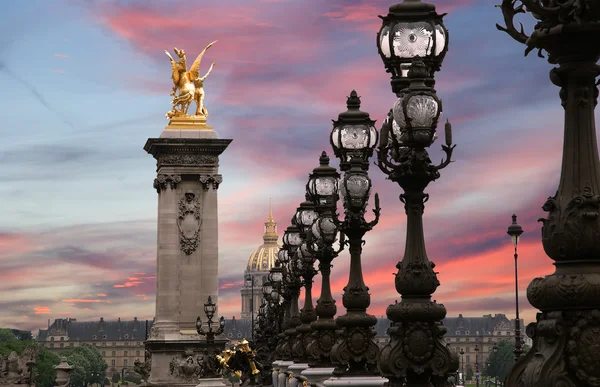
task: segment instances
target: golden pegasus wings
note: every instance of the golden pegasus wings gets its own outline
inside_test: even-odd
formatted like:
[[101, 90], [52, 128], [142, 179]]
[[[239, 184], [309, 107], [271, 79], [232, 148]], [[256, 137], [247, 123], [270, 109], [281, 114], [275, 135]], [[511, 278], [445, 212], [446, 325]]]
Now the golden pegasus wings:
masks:
[[204, 49], [198, 56], [195, 60], [190, 68], [189, 72], [191, 80], [195, 80], [200, 78], [199, 72], [199, 68], [201, 63], [202, 58], [205, 52], [213, 45], [218, 41], [213, 41], [204, 48]]
[[170, 60], [172, 67], [172, 77], [173, 81], [176, 86], [179, 86], [180, 76], [177, 66], [177, 64], [167, 50], [165, 50], [166, 55], [170, 58]]

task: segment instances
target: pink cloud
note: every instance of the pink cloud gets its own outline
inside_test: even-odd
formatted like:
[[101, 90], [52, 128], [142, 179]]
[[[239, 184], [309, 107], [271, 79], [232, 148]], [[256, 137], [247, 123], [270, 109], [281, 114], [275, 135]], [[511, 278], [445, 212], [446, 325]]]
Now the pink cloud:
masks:
[[135, 281], [131, 281], [133, 282], [126, 282], [122, 284], [117, 284], [113, 285], [113, 288], [124, 288], [136, 286], [143, 283], [144, 282]]
[[104, 293], [98, 293], [97, 296], [100, 297], [105, 297], [108, 296]]
[[110, 303], [110, 300], [87, 299], [86, 299], [66, 299], [64, 300], [61, 301], [68, 304], [87, 303]]
[[65, 59], [69, 58], [69, 55], [65, 54], [58, 53], [54, 53], [53, 56], [56, 57], [63, 59]]

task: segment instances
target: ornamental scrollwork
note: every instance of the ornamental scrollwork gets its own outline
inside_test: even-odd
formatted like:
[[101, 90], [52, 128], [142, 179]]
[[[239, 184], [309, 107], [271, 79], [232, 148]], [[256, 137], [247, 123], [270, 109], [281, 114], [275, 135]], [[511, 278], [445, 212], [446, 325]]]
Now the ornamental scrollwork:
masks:
[[179, 202], [179, 207], [178, 224], [180, 232], [180, 246], [182, 251], [187, 255], [191, 255], [197, 248], [199, 244], [199, 236], [202, 222], [201, 217], [201, 206], [194, 192], [187, 191], [184, 196]]
[[177, 379], [188, 381], [193, 381], [197, 380], [200, 376], [202, 371], [202, 365], [199, 357], [195, 360], [193, 356], [187, 356], [187, 358], [174, 357], [169, 364], [170, 368], [170, 374]]
[[211, 165], [216, 164], [218, 160], [217, 156], [201, 154], [165, 154], [158, 157], [158, 165]]
[[174, 190], [181, 181], [181, 176], [177, 174], [159, 174], [154, 180], [153, 186], [159, 194], [163, 190], [169, 188]]
[[222, 175], [218, 174], [203, 174], [205, 175], [200, 175], [199, 180], [205, 190], [207, 190], [212, 187], [212, 188], [216, 190], [222, 182]]
[[543, 223], [542, 232], [542, 241], [545, 252], [552, 259], [556, 261], [562, 261], [575, 260], [579, 257], [600, 255], [600, 246], [597, 242], [600, 238], [600, 195], [593, 192], [590, 186], [584, 187], [583, 192], [570, 200], [563, 209], [556, 195], [547, 199], [542, 208], [549, 213], [547, 219], [541, 218], [537, 220]]

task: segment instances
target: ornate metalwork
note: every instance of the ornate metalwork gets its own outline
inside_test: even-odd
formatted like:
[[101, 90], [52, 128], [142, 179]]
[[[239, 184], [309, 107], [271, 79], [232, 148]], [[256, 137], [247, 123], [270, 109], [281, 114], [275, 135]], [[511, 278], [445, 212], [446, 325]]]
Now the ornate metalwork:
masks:
[[[597, 365], [599, 360], [594, 352], [600, 347], [598, 326], [600, 286], [600, 215], [600, 162], [598, 154], [594, 113], [598, 95], [596, 78], [600, 75], [600, 47], [593, 42], [600, 40], [600, 7], [596, 1], [588, 0], [504, 0], [500, 6], [507, 27], [496, 27], [527, 46], [525, 54], [538, 48], [538, 55], [543, 57], [542, 51], [548, 52], [548, 62], [559, 66], [550, 71], [550, 80], [561, 88], [559, 94], [565, 113], [565, 124], [561, 176], [557, 192], [545, 202], [542, 208], [549, 214], [542, 222], [542, 241], [545, 252], [555, 262], [556, 272], [543, 278], [535, 278], [528, 287], [527, 294], [530, 303], [541, 311], [537, 316], [537, 323], [528, 324], [527, 335], [533, 338], [533, 348], [516, 363], [507, 378], [507, 384], [528, 387], [545, 385], [560, 386], [600, 386], [600, 376]], [[514, 24], [514, 15], [529, 12], [538, 20], [531, 35], [527, 35], [522, 27], [518, 31]]]
[[[429, 260], [425, 248], [422, 216], [429, 195], [423, 192], [428, 184], [440, 177], [439, 171], [448, 165], [455, 145], [451, 145], [451, 128], [449, 122], [446, 127], [446, 145], [441, 145], [447, 156], [439, 165], [433, 165], [425, 147], [429, 147], [435, 139], [435, 120], [429, 125], [424, 125], [417, 129], [403, 121], [408, 111], [407, 106], [410, 97], [416, 95], [431, 95], [435, 93], [434, 89], [425, 90], [430, 82], [424, 82], [429, 73], [423, 61], [414, 60], [408, 73], [411, 85], [401, 93], [397, 103], [403, 104], [404, 115], [399, 121], [395, 110], [390, 112], [381, 129], [381, 140], [378, 151], [378, 166], [393, 181], [399, 184], [404, 191], [400, 196], [407, 215], [407, 233], [404, 257], [396, 266], [398, 271], [395, 277], [395, 288], [402, 297], [402, 301], [388, 306], [386, 313], [392, 323], [388, 331], [391, 339], [383, 348], [379, 357], [379, 368], [382, 374], [389, 379], [391, 386], [411, 385], [444, 385], [447, 378], [455, 375], [459, 365], [458, 355], [447, 348], [443, 337], [446, 331], [442, 321], [446, 314], [444, 306], [431, 300], [431, 296], [440, 284], [435, 271], [435, 264]], [[432, 112], [432, 117], [441, 114], [441, 103], [438, 112]], [[438, 99], [431, 96], [433, 102]]]
[[219, 327], [214, 331], [212, 325], [216, 323], [212, 319], [216, 310], [216, 305], [212, 301], [212, 297], [208, 295], [208, 301], [204, 305], [204, 311], [207, 318], [207, 324], [208, 330], [204, 330], [201, 318], [198, 315], [196, 322], [196, 329], [198, 334], [202, 336], [206, 336], [206, 342], [213, 345], [215, 337], [223, 333], [224, 329], [224, 318], [222, 315], [219, 319]]
[[187, 191], [179, 202], [178, 226], [180, 231], [180, 249], [187, 255], [191, 255], [197, 248], [199, 244], [199, 236], [202, 224], [201, 215], [201, 205], [195, 193], [191, 191]]
[[350, 269], [349, 278], [342, 297], [342, 303], [347, 312], [335, 320], [339, 329], [335, 344], [331, 350], [331, 361], [335, 367], [334, 376], [362, 375], [378, 375], [377, 365], [378, 347], [374, 340], [375, 334], [374, 327], [377, 322], [376, 317], [367, 313], [367, 309], [370, 304], [369, 288], [364, 284], [361, 257], [364, 235], [378, 223], [380, 215], [379, 198], [375, 193], [374, 221], [369, 222], [365, 221], [365, 212], [371, 189], [371, 182], [368, 176], [369, 159], [377, 142], [377, 132], [375, 132], [375, 142], [370, 132], [374, 122], [369, 117], [368, 113], [360, 111], [360, 99], [355, 91], [351, 92], [347, 102], [348, 111], [340, 114], [338, 121], [334, 121], [334, 133], [347, 126], [349, 122], [353, 123], [355, 128], [361, 128], [366, 141], [362, 142], [363, 147], [356, 146], [359, 141], [353, 144], [354, 138], [350, 137], [345, 145], [342, 136], [338, 146], [332, 141], [336, 155], [348, 159], [340, 159], [343, 165], [344, 175], [340, 188], [343, 197], [344, 209], [344, 217], [343, 221], [338, 218], [337, 214], [333, 214], [332, 219], [339, 230], [347, 236], [348, 240], [345, 244], [349, 247], [350, 259]]
[[331, 266], [332, 260], [344, 249], [344, 234], [341, 234], [339, 250], [333, 247], [338, 231], [332, 219], [337, 206], [337, 183], [340, 176], [336, 169], [329, 166], [329, 158], [324, 151], [319, 160], [320, 166], [315, 168], [309, 178], [307, 188], [319, 217], [313, 226], [313, 232], [307, 233], [307, 241], [319, 263], [318, 267], [321, 274], [321, 292], [315, 309], [317, 320], [311, 323], [312, 334], [306, 345], [306, 349], [310, 367], [322, 367], [331, 366], [330, 354], [332, 348], [336, 341], [336, 334], [337, 326], [334, 319], [337, 310], [335, 301], [332, 296], [330, 282]]
[[138, 357], [134, 362], [134, 371], [141, 376], [141, 382], [144, 383], [148, 381], [150, 375], [151, 367], [151, 361], [152, 360], [148, 359], [143, 362], [142, 363]]
[[201, 376], [202, 366], [201, 360], [199, 357], [195, 358], [191, 355], [188, 355], [183, 357], [179, 356], [174, 357], [169, 364], [169, 369], [170, 373], [174, 378], [185, 381], [190, 382], [195, 381]]
[[212, 187], [215, 190], [219, 188], [219, 186], [222, 182], [222, 175], [218, 174], [209, 174], [205, 175], [200, 175], [199, 180], [205, 190], [207, 190]]
[[157, 194], [164, 190], [168, 188], [172, 189], [176, 189], [177, 185], [181, 182], [181, 176], [177, 174], [159, 174], [154, 180], [153, 187], [157, 190]]

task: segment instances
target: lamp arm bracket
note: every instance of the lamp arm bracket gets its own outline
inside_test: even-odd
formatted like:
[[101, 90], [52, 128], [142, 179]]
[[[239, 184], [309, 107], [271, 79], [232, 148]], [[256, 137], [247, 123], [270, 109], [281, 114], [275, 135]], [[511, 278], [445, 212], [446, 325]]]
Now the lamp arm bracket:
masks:
[[375, 193], [375, 207], [373, 210], [374, 216], [375, 214], [375, 219], [370, 222], [367, 223], [368, 229], [370, 230], [379, 222], [381, 210], [380, 205], [378, 193]]
[[336, 256], [342, 251], [343, 251], [347, 243], [346, 238], [344, 233], [340, 231], [339, 249], [335, 250], [334, 251], [334, 256]]
[[435, 171], [436, 170], [440, 170], [444, 168], [454, 161], [451, 158], [453, 151], [456, 146], [456, 144], [455, 144], [450, 146], [444, 145], [442, 145], [442, 150], [446, 153], [446, 157], [445, 161], [442, 157], [441, 163], [433, 167]]

